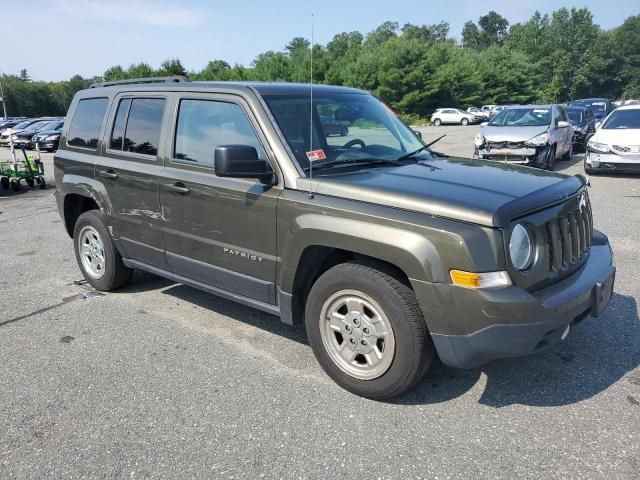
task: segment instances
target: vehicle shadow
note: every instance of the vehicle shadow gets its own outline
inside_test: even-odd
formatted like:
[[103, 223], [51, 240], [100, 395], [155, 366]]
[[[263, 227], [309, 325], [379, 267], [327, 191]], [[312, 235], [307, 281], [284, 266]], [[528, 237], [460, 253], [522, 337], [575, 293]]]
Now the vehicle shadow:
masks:
[[570, 169], [577, 166], [581, 170], [578, 172], [589, 177], [623, 177], [640, 178], [640, 173], [627, 172], [623, 173], [616, 173], [615, 171], [585, 174], [583, 167], [585, 153], [577, 153], [568, 161], [556, 161], [554, 167], [554, 171], [557, 172], [569, 174], [575, 174], [575, 172], [569, 172]]
[[218, 314], [231, 318], [237, 321], [299, 343], [308, 345], [304, 324], [292, 326], [282, 323], [278, 317], [260, 311], [191, 287], [179, 284], [175, 285], [162, 291], [163, 294], [172, 296], [176, 298]]
[[[640, 324], [635, 299], [629, 296], [614, 294], [609, 307], [601, 317], [586, 319], [572, 330], [567, 340], [545, 352], [524, 357], [496, 361], [476, 369], [462, 370], [436, 365], [430, 374], [415, 388], [392, 403], [407, 404], [432, 404], [451, 400], [478, 386], [484, 373], [486, 377], [486, 384], [478, 402], [496, 408], [516, 404], [545, 407], [567, 405], [587, 399], [603, 391], [640, 365]], [[640, 383], [640, 374], [635, 372], [632, 381]]]

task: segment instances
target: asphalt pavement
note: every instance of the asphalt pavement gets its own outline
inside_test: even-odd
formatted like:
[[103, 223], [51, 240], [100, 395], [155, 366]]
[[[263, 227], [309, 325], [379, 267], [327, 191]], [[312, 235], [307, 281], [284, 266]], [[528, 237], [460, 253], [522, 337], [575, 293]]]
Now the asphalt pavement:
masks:
[[[474, 370], [457, 370], [438, 365], [412, 392], [392, 402], [375, 402], [354, 396], [336, 386], [317, 365], [301, 327], [293, 328], [280, 324], [277, 318], [147, 274], [137, 274], [130, 285], [115, 293], [98, 294], [84, 284], [55, 203], [52, 187], [0, 194], [0, 478], [287, 478], [384, 478], [417, 479], [524, 478], [617, 479], [640, 478], [640, 320], [637, 312], [640, 295], [640, 176], [591, 176], [591, 190], [595, 227], [609, 235], [618, 267], [614, 298], [602, 318], [584, 320], [559, 347], [535, 356], [498, 361]], [[425, 141], [447, 134], [434, 148], [447, 154], [470, 156], [477, 127], [422, 128]], [[572, 174], [583, 171], [580, 153], [570, 162], [558, 162], [557, 169]], [[46, 179], [52, 184], [52, 155], [45, 155]], [[8, 159], [8, 149], [2, 149], [0, 159]]]

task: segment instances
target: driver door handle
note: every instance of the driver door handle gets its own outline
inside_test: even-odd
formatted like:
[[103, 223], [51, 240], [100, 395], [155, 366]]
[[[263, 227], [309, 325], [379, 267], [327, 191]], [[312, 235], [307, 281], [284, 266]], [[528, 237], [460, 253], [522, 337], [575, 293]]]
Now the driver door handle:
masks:
[[164, 187], [169, 191], [176, 193], [185, 195], [186, 194], [190, 193], [190, 189], [180, 182], [174, 182], [176, 183], [172, 183], [164, 184]]
[[99, 174], [100, 176], [106, 178], [115, 180], [118, 178], [118, 174], [116, 173], [112, 170], [103, 170], [99, 172]]

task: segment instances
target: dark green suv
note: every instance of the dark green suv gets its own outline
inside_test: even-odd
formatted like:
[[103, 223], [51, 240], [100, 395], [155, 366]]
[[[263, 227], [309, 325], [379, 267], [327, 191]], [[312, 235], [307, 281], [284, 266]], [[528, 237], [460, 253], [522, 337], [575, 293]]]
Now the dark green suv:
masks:
[[[607, 237], [594, 229], [585, 179], [498, 163], [449, 158], [430, 151], [384, 104], [366, 92], [350, 88], [315, 86], [312, 99], [309, 85], [266, 83], [200, 83], [172, 77], [168, 82], [99, 84], [78, 93], [71, 104], [55, 159], [56, 197], [67, 231], [73, 239], [78, 263], [87, 281], [100, 291], [122, 287], [138, 268], [277, 315], [287, 324], [305, 323], [310, 344], [322, 368], [341, 386], [359, 395], [379, 399], [396, 396], [417, 384], [437, 354], [446, 365], [470, 368], [494, 359], [537, 352], [565, 338], [572, 326], [589, 315], [598, 316], [611, 297], [615, 270]], [[342, 125], [345, 135], [334, 136], [323, 122]]]

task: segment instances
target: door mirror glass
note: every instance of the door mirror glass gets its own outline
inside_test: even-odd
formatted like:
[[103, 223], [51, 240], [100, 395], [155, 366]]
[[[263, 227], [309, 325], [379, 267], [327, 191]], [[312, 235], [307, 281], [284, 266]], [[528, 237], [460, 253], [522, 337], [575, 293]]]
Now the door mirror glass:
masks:
[[273, 183], [273, 173], [269, 171], [266, 161], [259, 159], [256, 148], [248, 145], [221, 145], [215, 148], [214, 157], [215, 172], [217, 176], [223, 177], [240, 178], [254, 178], [259, 180], [263, 183]]

